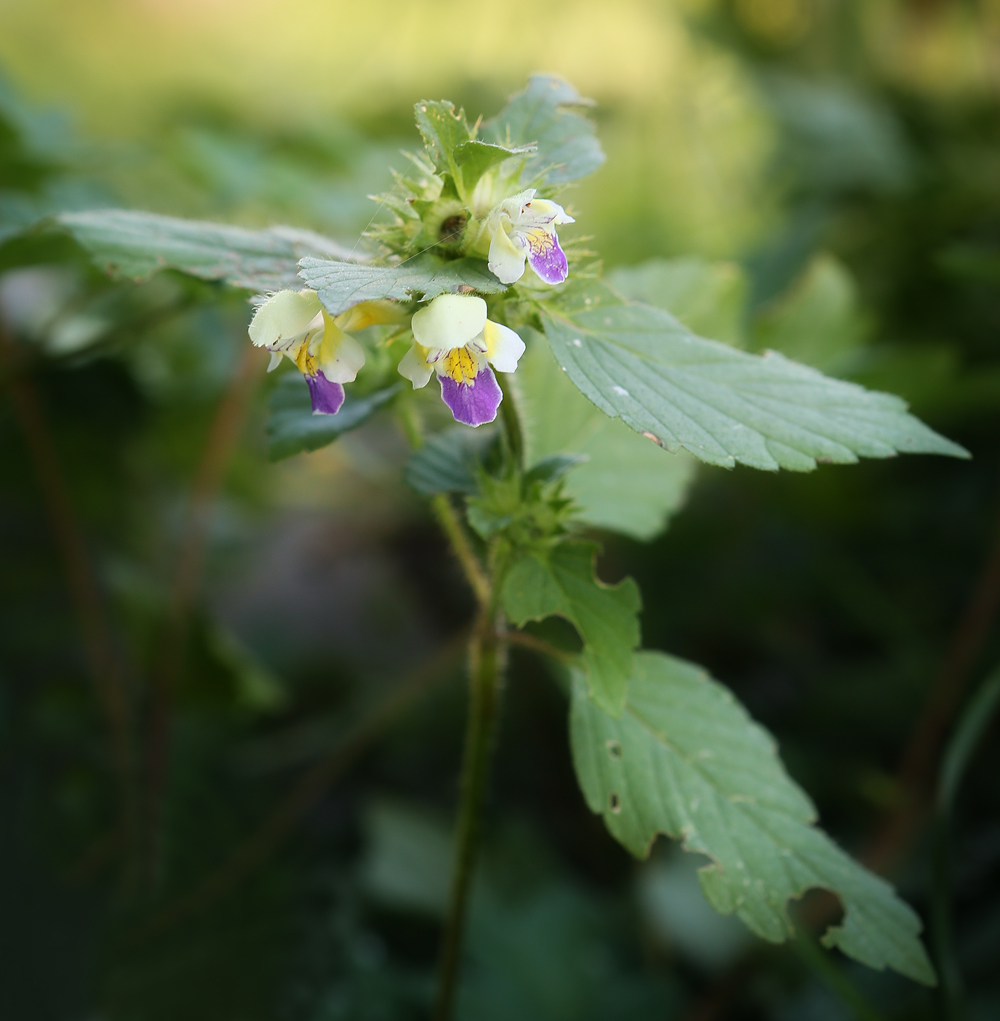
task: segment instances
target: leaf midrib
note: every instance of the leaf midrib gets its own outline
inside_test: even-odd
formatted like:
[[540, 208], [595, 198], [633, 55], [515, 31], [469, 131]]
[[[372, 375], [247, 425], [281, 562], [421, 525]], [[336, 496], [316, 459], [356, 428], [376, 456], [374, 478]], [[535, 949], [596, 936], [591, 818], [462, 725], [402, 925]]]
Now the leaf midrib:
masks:
[[[721, 792], [716, 782], [697, 765], [697, 760], [688, 757], [653, 724], [642, 716], [627, 700], [624, 713], [636, 721], [652, 738], [689, 767], [712, 791], [714, 796], [730, 805], [741, 806], [749, 802], [735, 800]], [[819, 817], [814, 813], [804, 819], [789, 812], [763, 805], [755, 800], [753, 803], [785, 815], [805, 825], [815, 825]], [[792, 785], [794, 783], [789, 776], [786, 781]]]

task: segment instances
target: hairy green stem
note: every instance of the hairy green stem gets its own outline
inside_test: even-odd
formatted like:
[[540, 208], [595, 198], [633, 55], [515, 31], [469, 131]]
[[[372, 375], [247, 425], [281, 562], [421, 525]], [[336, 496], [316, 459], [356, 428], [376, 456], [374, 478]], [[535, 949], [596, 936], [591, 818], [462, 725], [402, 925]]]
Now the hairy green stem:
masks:
[[[441, 948], [439, 980], [434, 1016], [437, 1021], [450, 1021], [459, 973], [465, 922], [480, 833], [482, 811], [495, 739], [506, 654], [504, 621], [496, 606], [497, 568], [494, 549], [488, 574], [476, 555], [468, 535], [452, 502], [446, 494], [439, 493], [431, 501], [434, 515], [447, 538], [479, 603], [479, 612], [469, 648], [470, 698], [460, 783], [460, 800], [456, 829], [452, 882]], [[402, 427], [414, 449], [419, 449], [424, 443], [422, 424], [411, 397], [405, 394], [398, 403]]]
[[442, 943], [438, 989], [434, 1015], [436, 1021], [449, 1021], [460, 969], [461, 952], [469, 897], [479, 842], [482, 812], [497, 726], [505, 660], [505, 648], [502, 625], [493, 614], [483, 611], [470, 643], [470, 700], [460, 785], [460, 801], [456, 832], [456, 845], [451, 888]]
[[461, 523], [449, 498], [444, 494], [437, 494], [432, 500], [432, 506], [436, 519], [450, 542], [452, 549], [462, 568], [467, 580], [481, 606], [487, 606], [491, 599], [491, 585], [474, 552], [466, 532]]
[[[446, 494], [440, 493], [432, 498], [431, 505], [435, 518], [447, 538], [468, 582], [481, 606], [486, 606], [490, 603], [492, 590], [489, 580], [474, 551], [471, 542], [451, 501]], [[420, 449], [424, 443], [423, 429], [411, 395], [404, 393], [398, 404], [401, 424], [407, 438], [414, 450]]]

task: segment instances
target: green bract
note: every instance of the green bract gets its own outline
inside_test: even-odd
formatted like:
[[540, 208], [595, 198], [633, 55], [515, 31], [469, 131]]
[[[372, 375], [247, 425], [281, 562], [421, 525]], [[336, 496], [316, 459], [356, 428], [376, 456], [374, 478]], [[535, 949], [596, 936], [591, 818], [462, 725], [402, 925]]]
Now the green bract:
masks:
[[[57, 221], [109, 272], [141, 279], [162, 267], [253, 291], [310, 288], [346, 331], [354, 327], [367, 355], [340, 413], [313, 416], [303, 382], [294, 372], [280, 379], [271, 397], [270, 453], [274, 459], [324, 445], [381, 409], [396, 411], [416, 450], [403, 474], [414, 491], [430, 496], [480, 605], [474, 652], [473, 770], [480, 781], [508, 629], [560, 615], [574, 626], [583, 645], [579, 656], [547, 650], [572, 664], [571, 751], [585, 799], [625, 848], [642, 857], [661, 833], [710, 859], [700, 875], [703, 892], [717, 910], [738, 915], [759, 936], [777, 942], [793, 934], [786, 903], [814, 886], [838, 894], [846, 916], [824, 939], [858, 961], [930, 983], [935, 977], [919, 939], [920, 922], [884, 882], [853, 861], [816, 827], [811, 801], [786, 775], [770, 738], [723, 688], [697, 668], [659, 653], [639, 652], [641, 596], [633, 579], [605, 586], [594, 571], [598, 547], [584, 533], [598, 527], [646, 540], [661, 531], [683, 502], [699, 460], [710, 465], [809, 471], [819, 464], [906, 453], [967, 454], [912, 416], [901, 399], [831, 377], [776, 352], [751, 353], [740, 348], [775, 346], [815, 364], [844, 367], [864, 339], [865, 326], [847, 270], [827, 258], [814, 264], [805, 280], [748, 328], [746, 278], [736, 266], [695, 259], [660, 261], [611, 274], [612, 287], [581, 268], [582, 252], [557, 241], [554, 229], [587, 217], [552, 202], [559, 188], [595, 170], [604, 158], [581, 96], [560, 79], [537, 75], [496, 117], [474, 125], [448, 101], [421, 101], [414, 107], [424, 152], [406, 155], [408, 168], [378, 201], [389, 217], [353, 248], [302, 230], [280, 227], [257, 231], [116, 210], [63, 214]], [[402, 357], [421, 367], [420, 385], [435, 373], [450, 408], [483, 431], [455, 427], [424, 438], [420, 394], [398, 379]], [[482, 334], [437, 344], [442, 310], [464, 303], [444, 298], [433, 313], [426, 302], [447, 294], [475, 295]], [[490, 245], [503, 215], [504, 242], [532, 267], [508, 287], [490, 270]], [[377, 319], [348, 311], [374, 298], [399, 303]], [[522, 361], [498, 355], [498, 329], [512, 346], [530, 345]], [[455, 515], [454, 497], [464, 499], [465, 527]], [[541, 638], [522, 636], [524, 643], [545, 649]]]

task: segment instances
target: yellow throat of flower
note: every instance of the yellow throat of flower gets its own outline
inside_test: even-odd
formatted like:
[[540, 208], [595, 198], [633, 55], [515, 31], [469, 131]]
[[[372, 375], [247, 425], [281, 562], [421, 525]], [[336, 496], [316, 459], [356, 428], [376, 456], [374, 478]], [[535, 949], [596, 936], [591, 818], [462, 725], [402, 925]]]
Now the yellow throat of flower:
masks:
[[314, 378], [319, 372], [318, 360], [315, 354], [310, 354], [309, 349], [310, 346], [308, 341], [301, 345], [299, 350], [295, 358], [296, 365], [303, 374]]
[[471, 384], [478, 373], [478, 365], [477, 360], [465, 346], [448, 352], [443, 359], [443, 373], [449, 376], [457, 383]]

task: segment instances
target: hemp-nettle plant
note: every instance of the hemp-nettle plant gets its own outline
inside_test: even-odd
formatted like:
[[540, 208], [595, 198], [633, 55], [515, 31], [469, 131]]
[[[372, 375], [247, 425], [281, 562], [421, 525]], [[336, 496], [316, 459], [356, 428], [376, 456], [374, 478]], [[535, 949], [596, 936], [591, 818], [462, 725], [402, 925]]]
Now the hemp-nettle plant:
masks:
[[[307, 231], [283, 227], [257, 231], [115, 210], [62, 215], [61, 223], [111, 271], [139, 279], [165, 266], [255, 293], [249, 338], [272, 354], [269, 370], [282, 370], [271, 395], [270, 452], [275, 459], [322, 446], [376, 414], [394, 414], [414, 450], [405, 480], [428, 498], [467, 580], [477, 616], [470, 637], [470, 698], [451, 896], [442, 951], [437, 1016], [448, 1018], [460, 960], [462, 931], [509, 645], [519, 644], [548, 659], [569, 700], [569, 746], [584, 800], [627, 850], [643, 858], [661, 833], [707, 860], [699, 872], [702, 893], [719, 913], [734, 913], [758, 936], [777, 943], [794, 936], [789, 902], [815, 887], [834, 892], [843, 910], [839, 921], [824, 920], [823, 943], [875, 969], [889, 968], [929, 985], [936, 979], [920, 937], [921, 921], [888, 884], [847, 855], [818, 826], [813, 802], [785, 771], [771, 738], [722, 685], [691, 663], [640, 646], [640, 592], [632, 579], [608, 586], [596, 575], [593, 527], [650, 539], [680, 505], [697, 464], [811, 471], [820, 462], [845, 463], [904, 452], [967, 456], [965, 451], [912, 418], [902, 400], [829, 377], [774, 352], [754, 353], [691, 332], [646, 285], [647, 303], [631, 301], [628, 270], [603, 283], [599, 261], [565, 228], [587, 219], [565, 190], [605, 160], [582, 98], [563, 80], [537, 75], [496, 117], [473, 124], [449, 102], [419, 101], [414, 110], [423, 145], [377, 203], [382, 219], [356, 250]], [[548, 617], [563, 617], [578, 635], [575, 648], [538, 625]], [[436, 377], [443, 407], [426, 387]]]

